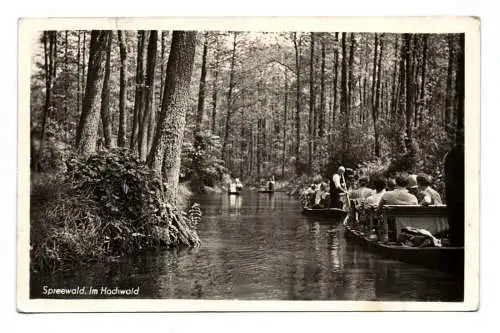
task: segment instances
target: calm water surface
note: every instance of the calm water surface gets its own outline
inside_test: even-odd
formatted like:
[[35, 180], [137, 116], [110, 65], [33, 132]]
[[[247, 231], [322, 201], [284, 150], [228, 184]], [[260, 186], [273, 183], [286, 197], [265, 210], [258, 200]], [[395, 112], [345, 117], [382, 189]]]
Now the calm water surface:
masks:
[[303, 216], [296, 200], [281, 193], [271, 195], [245, 191], [240, 197], [223, 194], [213, 194], [195, 198], [202, 206], [204, 216], [197, 229], [203, 244], [198, 248], [146, 253], [105, 264], [97, 264], [78, 271], [44, 277], [42, 281], [32, 281], [31, 297], [40, 297], [43, 285], [54, 288], [82, 286], [98, 288], [102, 286], [124, 288], [140, 288], [140, 298], [231, 299], [317, 300], [460, 301], [462, 297], [462, 280], [444, 273], [383, 258], [345, 240], [341, 223], [335, 223]]

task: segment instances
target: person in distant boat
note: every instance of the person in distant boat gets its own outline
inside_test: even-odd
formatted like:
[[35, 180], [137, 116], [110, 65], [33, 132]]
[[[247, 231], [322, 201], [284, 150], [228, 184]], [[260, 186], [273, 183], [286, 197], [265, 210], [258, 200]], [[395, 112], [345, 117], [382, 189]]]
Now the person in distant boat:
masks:
[[396, 187], [396, 182], [394, 178], [388, 178], [387, 183], [386, 190], [389, 191], [393, 191]]
[[319, 189], [317, 189], [314, 195], [314, 202], [312, 208], [325, 208], [327, 205], [327, 201], [329, 194], [326, 190], [326, 184], [324, 183], [320, 183], [319, 185]]
[[442, 205], [442, 200], [439, 193], [431, 187], [432, 183], [432, 180], [430, 176], [422, 173], [417, 176], [417, 179], [419, 191], [417, 198], [421, 205]]
[[358, 188], [350, 193], [350, 198], [353, 199], [357, 199], [363, 201], [368, 197], [376, 193], [375, 192], [374, 190], [368, 187], [369, 180], [365, 177], [363, 177], [358, 180]]
[[303, 193], [304, 201], [304, 206], [309, 207], [315, 206], [314, 205], [314, 203], [316, 195], [318, 188], [317, 184], [312, 183]]
[[379, 204], [379, 208], [385, 205], [418, 205], [418, 201], [416, 197], [412, 194], [408, 192], [407, 188], [408, 184], [408, 176], [404, 174], [400, 174], [396, 176], [396, 187], [393, 191], [389, 191], [384, 194], [381, 198]]
[[386, 192], [386, 183], [384, 179], [380, 177], [376, 177], [373, 182], [375, 189], [375, 193], [366, 198], [365, 203], [366, 206], [378, 206], [379, 203], [382, 197]]
[[236, 190], [241, 191], [241, 190], [243, 186], [240, 180], [238, 179], [240, 178], [235, 178], [235, 180]]
[[274, 176], [271, 176], [268, 182], [268, 188], [266, 188], [270, 191], [274, 191], [275, 185], [275, 183]]
[[413, 174], [410, 174], [408, 177], [408, 187], [407, 185], [408, 192], [412, 194], [418, 198], [418, 195], [420, 191], [419, 188], [417, 180], [417, 175]]
[[344, 193], [347, 194], [346, 183], [344, 178], [345, 168], [342, 166], [340, 166], [337, 171], [337, 173], [333, 174], [330, 180], [330, 208], [342, 208], [343, 204], [340, 198], [340, 194]]

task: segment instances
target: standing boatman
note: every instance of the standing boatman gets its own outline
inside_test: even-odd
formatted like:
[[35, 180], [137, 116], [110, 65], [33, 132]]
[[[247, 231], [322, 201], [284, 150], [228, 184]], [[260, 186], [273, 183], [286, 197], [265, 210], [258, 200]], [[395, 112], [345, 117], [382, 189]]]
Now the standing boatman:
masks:
[[337, 171], [337, 173], [333, 174], [330, 180], [330, 208], [342, 208], [343, 205], [340, 199], [340, 193], [347, 193], [345, 178], [344, 179], [345, 168], [342, 166], [340, 166]]

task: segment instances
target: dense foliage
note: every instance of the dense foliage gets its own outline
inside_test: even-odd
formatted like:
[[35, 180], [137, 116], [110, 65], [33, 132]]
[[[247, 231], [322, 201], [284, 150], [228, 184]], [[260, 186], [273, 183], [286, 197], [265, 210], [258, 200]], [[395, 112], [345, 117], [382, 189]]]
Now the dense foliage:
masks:
[[222, 181], [223, 175], [227, 173], [224, 162], [221, 158], [221, 149], [220, 138], [209, 133], [205, 132], [198, 135], [193, 145], [190, 142], [184, 143], [182, 157], [181, 170], [182, 178], [190, 180], [191, 185], [194, 190], [203, 191], [203, 186], [212, 186]]

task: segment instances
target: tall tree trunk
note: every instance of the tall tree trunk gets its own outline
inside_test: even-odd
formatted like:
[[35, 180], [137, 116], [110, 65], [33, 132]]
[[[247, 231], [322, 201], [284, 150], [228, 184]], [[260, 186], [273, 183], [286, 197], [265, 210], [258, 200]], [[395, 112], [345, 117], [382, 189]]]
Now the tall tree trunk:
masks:
[[366, 120], [368, 112], [369, 113], [368, 109], [370, 109], [370, 108], [367, 101], [368, 95], [367, 87], [368, 85], [369, 66], [370, 60], [369, 62], [370, 50], [368, 46], [368, 43], [365, 44], [364, 61], [364, 66], [365, 64], [364, 70], [362, 87], [363, 91], [361, 99], [362, 99], [362, 105], [361, 109], [362, 111], [361, 121], [363, 124]]
[[99, 111], [96, 105], [96, 98], [98, 90], [98, 82], [103, 70], [102, 64], [106, 54], [106, 50], [108, 33], [105, 31], [92, 30], [91, 35], [88, 66], [86, 85], [82, 107], [82, 112], [79, 123], [76, 140], [76, 145], [79, 152], [84, 156], [94, 153], [96, 149], [97, 136], [99, 123]]
[[378, 36], [376, 32], [375, 35], [374, 49], [373, 64], [372, 79], [371, 94], [371, 100], [372, 116], [374, 123], [375, 121], [375, 92], [377, 73], [377, 69], [378, 49]]
[[134, 111], [132, 128], [132, 132], [130, 142], [130, 149], [134, 151], [138, 151], [138, 143], [139, 131], [141, 124], [141, 120], [143, 112], [144, 79], [144, 58], [146, 39], [146, 33], [143, 29], [138, 32], [137, 56], [136, 75], [136, 85], [134, 105]]
[[214, 76], [212, 90], [212, 113], [211, 132], [214, 136], [216, 132], [216, 125], [217, 105], [217, 87], [218, 83], [219, 67], [219, 56], [220, 52], [219, 47], [219, 40], [217, 36], [216, 42], [215, 55]]
[[295, 53], [296, 80], [296, 99], [295, 103], [296, 107], [295, 120], [295, 149], [296, 169], [296, 173], [299, 173], [300, 157], [300, 112], [301, 101], [300, 100], [301, 93], [300, 74], [300, 41], [297, 40], [297, 34], [295, 31], [293, 34], [293, 38]]
[[347, 65], [346, 34], [344, 31], [342, 34], [342, 52], [341, 75], [341, 86], [340, 107], [340, 111], [344, 118], [344, 126], [342, 142], [342, 163], [344, 163], [346, 159], [347, 155], [348, 143], [348, 137], [345, 135], [348, 130], [348, 97], [347, 74]]
[[84, 29], [83, 34], [83, 40], [82, 59], [82, 72], [81, 81], [82, 93], [81, 98], [82, 98], [81, 102], [82, 112], [83, 110], [83, 101], [85, 93], [86, 81], [86, 71], [85, 73], [86, 65], [86, 32]]
[[161, 39], [160, 68], [160, 103], [158, 104], [161, 104], [163, 97], [164, 86], [165, 78], [164, 63], [166, 44], [166, 38], [169, 32], [163, 31], [161, 33]]
[[120, 79], [119, 102], [119, 123], [118, 136], [117, 143], [118, 147], [125, 147], [126, 143], [127, 125], [127, 111], [126, 107], [127, 101], [127, 74], [128, 76], [127, 67], [127, 49], [126, 36], [125, 31], [120, 30], [118, 33], [118, 38], [120, 53]]
[[286, 134], [287, 120], [288, 97], [288, 80], [287, 71], [285, 71], [285, 84], [284, 88], [285, 92], [284, 101], [284, 106], [283, 127], [283, 133], [282, 164], [282, 168], [281, 173], [283, 179], [285, 174], [286, 152], [286, 146], [287, 138]]
[[77, 91], [76, 104], [76, 108], [77, 114], [80, 114], [81, 110], [81, 76], [80, 72], [81, 72], [80, 60], [81, 54], [80, 56], [81, 50], [81, 45], [80, 47], [81, 41], [81, 34], [80, 30], [78, 30], [77, 49]]
[[338, 97], [337, 99], [338, 93], [337, 94], [338, 74], [338, 62], [339, 58], [338, 49], [338, 32], [336, 32], [335, 35], [334, 59], [334, 69], [333, 90], [333, 102], [332, 123], [332, 144], [333, 142], [333, 131], [335, 128], [335, 118], [338, 102]]
[[232, 109], [233, 103], [232, 98], [232, 94], [234, 87], [234, 74], [235, 60], [237, 41], [237, 33], [233, 31], [233, 45], [231, 59], [230, 71], [229, 84], [229, 88], [227, 102], [227, 111], [226, 118], [224, 135], [224, 139], [222, 149], [224, 161], [228, 162], [229, 158], [227, 150], [227, 144], [229, 136], [230, 124], [230, 119], [233, 111]]
[[240, 125], [240, 135], [239, 139], [240, 143], [240, 147], [239, 158], [240, 158], [239, 165], [239, 177], [243, 179], [244, 171], [244, 157], [245, 143], [246, 133], [244, 125], [243, 108], [241, 112]]
[[219, 51], [218, 46], [215, 52], [215, 53], [215, 55], [214, 78], [212, 86], [212, 119], [211, 130], [212, 134], [215, 134], [215, 126], [217, 118], [217, 83], [219, 79]]
[[444, 119], [444, 126], [450, 136], [451, 136], [451, 130], [455, 127], [451, 124], [453, 113], [454, 105], [453, 100], [454, 102], [453, 89], [453, 80], [454, 58], [454, 39], [452, 34], [447, 35], [448, 45], [448, 66], [447, 70], [446, 91], [446, 99]]
[[315, 37], [313, 31], [310, 34], [311, 39], [310, 50], [310, 67], [309, 65], [310, 73], [309, 81], [310, 85], [309, 113], [308, 132], [308, 174], [311, 176], [312, 172], [313, 140], [315, 139], [313, 136], [313, 116], [315, 105], [314, 68], [314, 47]]
[[[52, 74], [53, 79], [52, 81], [54, 93], [56, 90], [56, 83], [57, 64], [58, 59], [57, 54], [57, 43], [58, 33], [56, 30], [51, 36], [53, 40], [52, 44], [53, 48], [53, 55]], [[55, 104], [54, 107], [49, 110], [52, 114], [55, 110]], [[54, 113], [52, 116], [55, 117]]]
[[[67, 142], [68, 140], [69, 121], [68, 108], [68, 97], [70, 90], [69, 84], [70, 84], [68, 79], [67, 77], [64, 86], [65, 91], [64, 96], [64, 118], [65, 138]], [[64, 59], [64, 69], [65, 73], [69, 73], [68, 66], [68, 30], [65, 30], [65, 35], [64, 33], [65, 38]]]
[[150, 110], [151, 110], [149, 118], [149, 122], [147, 132], [147, 146], [146, 150], [149, 152], [151, 148], [154, 137], [154, 134], [156, 130], [157, 115], [156, 92], [156, 84], [157, 83], [153, 82], [151, 88], [152, 93], [151, 91], [152, 96], [150, 102], [151, 103]]
[[395, 116], [396, 115], [397, 103], [398, 100], [397, 91], [396, 81], [398, 64], [398, 35], [395, 36], [394, 57], [394, 63], [393, 67], [394, 69], [393, 73], [391, 91], [392, 95], [391, 104], [391, 113], [392, 117], [391, 118]]
[[[350, 146], [350, 118], [351, 100], [352, 92], [354, 85], [353, 72], [353, 68], [354, 50], [355, 42], [354, 33], [351, 33], [350, 38], [350, 42], [349, 59], [347, 64], [346, 43], [345, 39], [348, 38], [343, 34], [343, 44], [342, 42], [343, 62], [344, 67], [342, 73], [344, 80], [342, 88], [343, 92], [344, 106], [343, 110], [344, 118], [343, 144], [342, 155], [342, 159], [344, 164], [347, 162], [349, 146]], [[347, 73], [347, 67], [349, 72]]]
[[147, 143], [148, 132], [152, 110], [154, 95], [154, 81], [158, 39], [158, 30], [152, 30], [149, 35], [149, 39], [147, 51], [146, 68], [146, 75], [143, 93], [144, 94], [145, 106], [140, 124], [139, 137], [139, 156], [141, 160], [146, 160], [148, 152], [148, 141]]
[[414, 76], [413, 80], [414, 84], [414, 101], [415, 107], [414, 105], [413, 127], [418, 129], [418, 120], [420, 108], [420, 99], [419, 101], [420, 93], [420, 73], [422, 65], [421, 60], [417, 53], [417, 50], [421, 49], [421, 39], [419, 35], [415, 35], [413, 42], [412, 54], [413, 62], [413, 70], [412, 75]]
[[322, 140], [324, 133], [325, 111], [326, 106], [325, 93], [325, 66], [326, 48], [325, 46], [324, 35], [321, 40], [321, 73], [320, 96], [320, 107], [319, 122], [319, 126], [318, 135], [320, 140]]
[[379, 112], [381, 91], [381, 72], [382, 62], [381, 62], [383, 55], [384, 43], [383, 45], [384, 38], [383, 34], [380, 37], [380, 53], [378, 57], [378, 64], [376, 85], [375, 98], [375, 104], [373, 110], [374, 133], [375, 141], [375, 156], [380, 158], [380, 148], [379, 135], [378, 126]]
[[257, 149], [256, 156], [257, 174], [260, 179], [261, 173], [261, 166], [262, 146], [262, 142], [261, 138], [262, 132], [262, 119], [258, 118], [257, 129]]
[[201, 74], [199, 87], [198, 102], [195, 127], [195, 137], [200, 134], [203, 117], [204, 108], [205, 100], [205, 94], [206, 76], [207, 72], [206, 67], [207, 60], [208, 42], [208, 33], [205, 33], [203, 47]]
[[422, 122], [422, 118], [423, 110], [425, 110], [426, 104], [425, 98], [426, 88], [426, 67], [427, 59], [428, 39], [428, 35], [424, 33], [423, 38], [423, 48], [422, 63], [421, 80], [420, 101], [421, 102], [418, 123], [421, 124]]
[[[403, 119], [406, 109], [406, 86], [405, 82], [406, 78], [406, 72], [405, 68], [406, 60], [406, 56], [405, 37], [403, 36], [401, 41], [400, 54], [399, 59], [400, 57], [399, 66], [399, 75], [397, 91], [397, 109], [398, 107], [397, 118], [398, 120]], [[401, 125], [401, 128], [405, 128], [405, 124], [404, 121]]]
[[354, 89], [355, 85], [354, 72], [354, 62], [355, 40], [355, 34], [351, 32], [350, 37], [349, 62], [348, 66], [349, 70], [348, 87], [348, 111], [350, 114], [352, 103], [353, 103], [352, 98], [353, 94], [352, 93]]
[[172, 37], [172, 41], [167, 68], [165, 89], [157, 129], [151, 150], [147, 162], [152, 169], [159, 174], [162, 172], [162, 164], [164, 173], [163, 178], [167, 185], [166, 201], [175, 203], [179, 178], [180, 165], [181, 159], [181, 150], [186, 120], [185, 117], [188, 106], [189, 91], [196, 45], [196, 32], [186, 31], [174, 31]]
[[407, 148], [409, 148], [409, 144], [411, 144], [413, 136], [412, 121], [412, 117], [414, 113], [414, 85], [412, 50], [412, 34], [404, 34], [405, 46], [406, 72], [406, 137], [407, 141], [406, 142]]
[[105, 61], [104, 76], [101, 95], [101, 106], [100, 110], [103, 129], [103, 133], [105, 146], [108, 149], [112, 148], [112, 117], [110, 113], [109, 102], [109, 96], [110, 94], [109, 89], [110, 67], [111, 49], [112, 33], [114, 33], [110, 30], [106, 32], [107, 34], [106, 57]]
[[52, 91], [54, 79], [53, 74], [54, 72], [52, 68], [54, 63], [53, 58], [55, 57], [53, 44], [54, 40], [53, 35], [56, 32], [52, 31], [44, 31], [43, 34], [44, 56], [45, 88], [46, 89], [45, 100], [40, 139], [38, 150], [34, 156], [34, 158], [32, 162], [32, 166], [35, 171], [39, 171], [39, 164], [40, 156], [43, 152], [44, 145], [45, 141], [45, 135], [47, 122], [50, 116], [50, 111], [52, 107]]
[[363, 94], [364, 91], [362, 81], [361, 75], [358, 80], [358, 88], [360, 103], [360, 111], [359, 122], [361, 125], [364, 121], [364, 113]]

